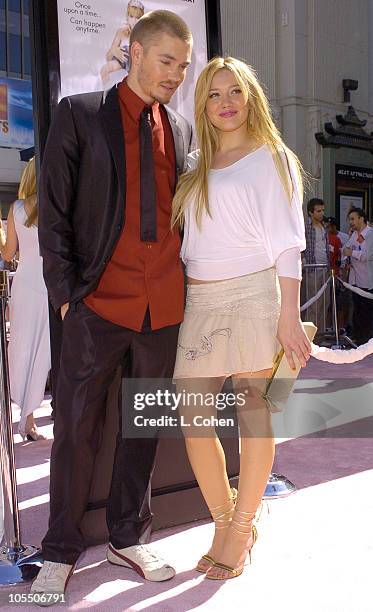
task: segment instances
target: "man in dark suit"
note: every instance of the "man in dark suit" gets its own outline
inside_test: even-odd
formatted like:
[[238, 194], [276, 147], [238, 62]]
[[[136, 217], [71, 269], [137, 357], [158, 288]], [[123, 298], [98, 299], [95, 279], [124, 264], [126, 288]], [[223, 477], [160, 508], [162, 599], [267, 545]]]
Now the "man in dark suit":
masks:
[[[184, 295], [184, 278], [179, 258], [180, 236], [170, 229], [171, 206], [178, 174], [184, 171], [191, 138], [191, 128], [183, 118], [164, 106], [184, 79], [191, 58], [192, 36], [184, 21], [170, 11], [154, 11], [144, 16], [132, 30], [130, 42], [131, 68], [127, 78], [109, 91], [77, 95], [63, 99], [57, 108], [50, 130], [42, 166], [39, 195], [39, 233], [46, 282], [53, 307], [61, 310], [63, 333], [53, 444], [51, 457], [50, 512], [49, 529], [42, 543], [44, 564], [32, 587], [33, 592], [62, 593], [84, 546], [80, 525], [87, 504], [95, 457], [99, 444], [107, 392], [119, 365], [125, 360], [127, 376], [135, 378], [167, 378], [172, 377], [179, 325], [183, 317]], [[150, 484], [157, 444], [155, 437], [140, 439], [124, 438], [118, 433], [107, 519], [110, 536], [107, 558], [110, 562], [132, 568], [148, 580], [162, 581], [174, 577], [174, 569], [156, 557], [147, 546], [151, 531]]]

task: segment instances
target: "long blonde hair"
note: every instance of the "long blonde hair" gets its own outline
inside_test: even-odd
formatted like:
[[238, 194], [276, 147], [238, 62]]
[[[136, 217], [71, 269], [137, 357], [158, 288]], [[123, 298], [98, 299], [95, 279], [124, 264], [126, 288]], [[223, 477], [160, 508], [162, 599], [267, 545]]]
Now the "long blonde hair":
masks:
[[233, 73], [243, 93], [245, 101], [249, 105], [248, 122], [248, 130], [255, 140], [262, 144], [266, 143], [270, 147], [278, 173], [288, 196], [290, 204], [293, 195], [294, 187], [289, 165], [289, 160], [296, 175], [298, 187], [303, 196], [303, 170], [300, 162], [297, 157], [284, 143], [280, 133], [272, 119], [268, 101], [264, 92], [253, 69], [242, 61], [231, 57], [216, 57], [208, 62], [198, 78], [195, 91], [195, 121], [196, 133], [200, 151], [196, 168], [180, 177], [173, 203], [171, 225], [183, 225], [184, 219], [184, 212], [191, 197], [195, 197], [195, 213], [198, 226], [200, 226], [204, 212], [211, 216], [208, 200], [208, 174], [219, 145], [219, 138], [217, 129], [213, 126], [206, 113], [206, 105], [213, 77], [219, 70], [228, 69]]
[[21, 200], [26, 200], [31, 206], [31, 211], [28, 215], [25, 224], [26, 227], [30, 227], [35, 224], [36, 224], [38, 215], [37, 200], [37, 184], [36, 173], [35, 156], [29, 160], [29, 161], [23, 171], [20, 182], [18, 194], [18, 198]]

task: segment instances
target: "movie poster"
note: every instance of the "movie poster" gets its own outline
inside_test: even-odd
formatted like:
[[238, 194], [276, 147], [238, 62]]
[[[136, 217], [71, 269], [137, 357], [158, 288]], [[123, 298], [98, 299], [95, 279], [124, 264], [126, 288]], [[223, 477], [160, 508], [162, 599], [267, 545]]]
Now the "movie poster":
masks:
[[348, 233], [350, 226], [347, 218], [351, 208], [364, 208], [363, 196], [340, 195], [339, 199], [340, 231]]
[[5, 77], [0, 77], [0, 147], [21, 149], [31, 147], [34, 143], [33, 123], [32, 92], [31, 82], [24, 80]]
[[175, 94], [170, 105], [192, 122], [193, 118], [193, 96], [196, 79], [207, 59], [206, 21], [205, 16], [205, 0], [87, 0], [82, 2], [75, 0], [58, 0], [58, 17], [60, 60], [61, 90], [60, 97], [73, 94], [108, 89], [127, 75], [130, 32], [140, 17], [148, 11], [159, 9], [171, 10], [183, 18], [190, 28], [194, 39], [194, 46], [191, 65], [188, 69], [185, 81]]

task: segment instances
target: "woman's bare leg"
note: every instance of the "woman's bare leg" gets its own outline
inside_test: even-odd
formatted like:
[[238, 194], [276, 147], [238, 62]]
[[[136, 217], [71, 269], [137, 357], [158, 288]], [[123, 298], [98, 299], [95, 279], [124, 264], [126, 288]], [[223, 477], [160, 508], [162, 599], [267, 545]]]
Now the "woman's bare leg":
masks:
[[26, 418], [24, 428], [24, 430], [20, 429], [20, 434], [23, 436], [29, 436], [33, 441], [41, 440], [45, 440], [46, 438], [44, 435], [39, 433], [37, 427], [34, 417], [33, 413], [30, 413]]
[[[217, 522], [212, 545], [207, 554], [214, 559], [221, 553], [227, 529], [222, 528], [224, 519], [230, 518], [233, 507], [231, 499], [231, 490], [226, 469], [226, 461], [223, 448], [214, 427], [193, 427], [193, 416], [200, 415], [205, 417], [216, 416], [216, 409], [212, 406], [207, 406], [199, 402], [197, 406], [183, 405], [179, 411], [185, 422], [192, 424], [183, 430], [188, 457], [197, 481], [210, 512], [220, 515], [225, 514], [221, 522]], [[177, 391], [180, 392], [184, 390], [190, 393], [213, 394], [219, 393], [224, 383], [224, 378], [201, 379], [185, 379], [177, 381]], [[198, 565], [200, 569], [206, 571], [211, 564], [203, 558]], [[219, 508], [218, 512], [213, 510]]]
[[[221, 556], [216, 560], [230, 567], [238, 569], [242, 567], [249, 549], [253, 544], [251, 534], [250, 521], [250, 513], [255, 513], [261, 501], [274, 460], [274, 441], [269, 411], [266, 402], [262, 397], [267, 378], [271, 375], [271, 370], [264, 370], [254, 373], [245, 373], [232, 377], [235, 394], [241, 393], [248, 399], [242, 407], [237, 406], [237, 413], [240, 429], [241, 446], [239, 487], [234, 522], [230, 525]], [[211, 567], [208, 572], [208, 576], [215, 577], [228, 578], [233, 575], [224, 569], [216, 567]]]
[[27, 417], [26, 419], [25, 426], [25, 432], [27, 433], [36, 428], [36, 425], [33, 412], [32, 414], [31, 412]]

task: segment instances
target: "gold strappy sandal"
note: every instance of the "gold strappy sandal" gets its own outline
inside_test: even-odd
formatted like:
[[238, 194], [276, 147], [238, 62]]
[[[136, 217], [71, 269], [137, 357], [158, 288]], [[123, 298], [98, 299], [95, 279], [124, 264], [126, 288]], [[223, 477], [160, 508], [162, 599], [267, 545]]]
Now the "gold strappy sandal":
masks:
[[[233, 530], [240, 534], [250, 536], [251, 544], [248, 550], [249, 559], [251, 564], [251, 551], [258, 537], [258, 533], [253, 521], [256, 515], [256, 512], [246, 512], [235, 509], [230, 525]], [[230, 573], [229, 576], [220, 577], [209, 574], [207, 569], [206, 578], [213, 580], [225, 580], [234, 578], [240, 576], [244, 569], [245, 563], [244, 563], [236, 568], [231, 567], [223, 563], [215, 561], [211, 567], [220, 568]]]
[[[231, 488], [231, 498], [221, 505], [210, 509], [211, 515], [213, 519], [217, 530], [224, 529], [228, 528], [231, 522], [233, 513], [235, 506], [237, 498], [237, 491], [235, 488]], [[208, 554], [206, 554], [201, 557], [195, 569], [201, 573], [205, 573], [209, 568], [215, 564], [214, 559]], [[209, 562], [209, 567], [204, 567], [200, 564], [203, 560]], [[226, 509], [229, 503], [229, 507], [224, 511], [222, 511], [225, 507]]]

